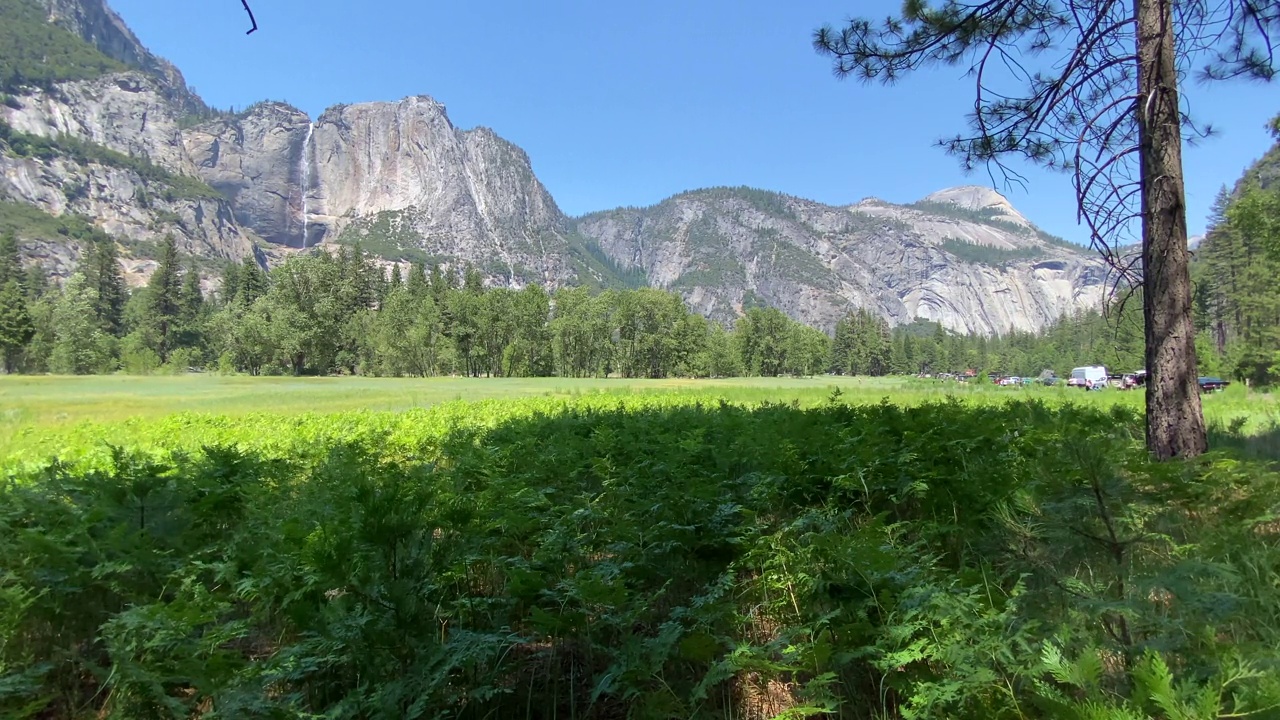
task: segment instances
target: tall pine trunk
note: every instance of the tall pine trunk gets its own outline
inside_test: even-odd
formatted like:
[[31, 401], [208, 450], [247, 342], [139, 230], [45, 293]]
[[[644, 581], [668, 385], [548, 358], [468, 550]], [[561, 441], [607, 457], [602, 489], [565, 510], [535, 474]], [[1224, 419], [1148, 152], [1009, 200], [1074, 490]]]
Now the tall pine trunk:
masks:
[[1198, 385], [1187, 234], [1173, 19], [1173, 0], [1134, 0], [1137, 24], [1138, 80], [1137, 118], [1141, 161], [1143, 280], [1147, 381], [1146, 388], [1146, 437], [1148, 450], [1158, 459], [1194, 457], [1208, 450]]

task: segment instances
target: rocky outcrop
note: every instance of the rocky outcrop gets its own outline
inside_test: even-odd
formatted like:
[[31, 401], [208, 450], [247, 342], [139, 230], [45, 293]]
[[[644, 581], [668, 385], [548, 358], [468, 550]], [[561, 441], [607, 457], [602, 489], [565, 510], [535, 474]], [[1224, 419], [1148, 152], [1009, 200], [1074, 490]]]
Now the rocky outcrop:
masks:
[[565, 219], [535, 175], [524, 152], [487, 129], [459, 130], [448, 119], [444, 106], [427, 96], [415, 96], [393, 103], [366, 103], [333, 107], [313, 123], [301, 111], [276, 103], [262, 103], [236, 117], [204, 124], [184, 133], [184, 144], [201, 178], [231, 198], [237, 219], [271, 242], [297, 247], [312, 246], [329, 239], [364, 240], [373, 248], [435, 258], [452, 264], [466, 262], [480, 266], [495, 283], [518, 285], [533, 281], [554, 284], [572, 281], [576, 274], [566, 252]]
[[[256, 253], [254, 243], [235, 222], [229, 204], [222, 199], [203, 197], [166, 197], [167, 186], [140, 177], [135, 171], [94, 163], [82, 164], [63, 159], [43, 160], [0, 156], [0, 199], [28, 203], [51, 215], [58, 216], [70, 213], [92, 218], [97, 226], [120, 240], [126, 257], [147, 256], [165, 235], [174, 235], [182, 252], [200, 257], [236, 260]], [[74, 265], [75, 247], [70, 254], [60, 254], [48, 248], [50, 238], [24, 238], [32, 243], [43, 240], [44, 257], [57, 258], [57, 262], [43, 263], [54, 276], [65, 276]]]
[[921, 200], [921, 204], [929, 204], [942, 203], [952, 205], [959, 209], [985, 214], [992, 218], [1006, 221], [1029, 228], [1033, 227], [1032, 223], [1019, 212], [1003, 195], [988, 187], [970, 185], [944, 189], [930, 194]]
[[161, 83], [143, 72], [127, 72], [108, 75], [94, 80], [62, 84], [52, 91], [34, 91], [14, 98], [12, 104], [0, 106], [0, 118], [15, 130], [41, 136], [54, 137], [64, 134], [92, 142], [125, 154], [148, 158], [152, 162], [174, 172], [195, 176], [195, 168], [187, 154], [179, 125], [179, 111], [168, 98]]
[[[870, 307], [897, 325], [918, 318], [935, 321], [953, 330], [989, 334], [1017, 330], [1039, 330], [1065, 313], [1100, 303], [1105, 279], [1102, 263], [1077, 250], [1049, 241], [1010, 206], [995, 223], [967, 218], [961, 211], [975, 208], [956, 204], [956, 217], [948, 217], [946, 207], [925, 210], [870, 200], [843, 209], [747, 188], [721, 189], [685, 193], [650, 208], [618, 210], [590, 215], [577, 221], [577, 231], [600, 247], [620, 268], [642, 268], [652, 284], [681, 292], [692, 305], [711, 317], [731, 322], [747, 304], [762, 303], [779, 307], [795, 318], [828, 329], [852, 307]], [[935, 194], [925, 207], [975, 195], [963, 190]]]
[[188, 87], [180, 71], [170, 63], [147, 50], [120, 17], [102, 0], [42, 0], [50, 20], [78, 35], [107, 56], [146, 73], [161, 83], [168, 98], [179, 111], [184, 113], [204, 109], [204, 104]]
[[[175, 234], [183, 251], [202, 257], [278, 259], [306, 246], [359, 243], [384, 259], [476, 266], [491, 285], [648, 284], [681, 292], [691, 306], [710, 317], [731, 322], [752, 304], [771, 304], [799, 319], [828, 329], [852, 307], [869, 307], [897, 324], [924, 317], [956, 330], [985, 333], [1039, 329], [1062, 314], [1099, 302], [1103, 286], [1102, 265], [1083, 252], [1042, 232], [996, 192], [976, 186], [945, 189], [905, 207], [872, 199], [842, 208], [750, 189], [713, 189], [681, 194], [650, 208], [614, 210], [570, 221], [535, 176], [526, 153], [485, 127], [462, 131], [451, 123], [443, 105], [426, 96], [332, 107], [314, 119], [285, 103], [263, 102], [235, 115], [213, 112], [189, 90], [177, 69], [148, 52], [102, 0], [41, 0], [54, 21], [134, 70], [17, 93], [0, 106], [0, 119], [17, 132], [49, 138], [72, 137], [122, 155], [69, 151], [28, 158], [15, 151], [0, 152], [0, 199], [27, 203], [53, 215], [79, 213], [119, 238], [125, 250], [123, 262], [136, 274], [148, 272], [148, 248], [166, 234]], [[79, 249], [54, 237], [23, 237], [23, 248], [59, 273], [74, 267]]]
[[565, 219], [532, 171], [526, 154], [488, 130], [459, 131], [449, 121], [444, 106], [424, 95], [392, 103], [367, 103], [333, 108], [320, 115], [313, 133], [310, 161], [315, 162], [307, 199], [316, 223], [340, 230], [344, 219], [398, 212], [410, 224], [423, 250], [432, 255], [484, 260], [489, 274], [519, 281], [567, 279], [566, 269], [558, 257], [548, 254], [564, 242], [558, 236]]
[[[49, 158], [20, 157], [0, 152], [0, 199], [29, 203], [54, 216], [69, 213], [84, 215], [121, 241], [125, 261], [133, 255], [145, 255], [164, 235], [173, 234], [182, 250], [201, 257], [238, 259], [255, 254], [254, 242], [235, 220], [230, 202], [215, 195], [178, 191], [160, 177], [145, 177], [135, 169], [65, 155]], [[196, 176], [196, 168], [184, 146], [178, 107], [173, 103], [161, 81], [141, 71], [105, 75], [95, 80], [65, 83], [50, 91], [32, 90], [0, 106], [0, 120], [17, 132], [54, 139], [70, 137], [158, 167], [171, 176]], [[74, 266], [75, 248], [64, 254], [51, 249], [51, 238], [28, 237], [34, 259], [41, 261], [56, 276], [63, 276]]]
[[198, 175], [231, 201], [236, 220], [272, 244], [302, 246], [301, 161], [310, 120], [305, 113], [283, 103], [261, 103], [234, 117], [202, 124], [183, 133], [182, 141]]

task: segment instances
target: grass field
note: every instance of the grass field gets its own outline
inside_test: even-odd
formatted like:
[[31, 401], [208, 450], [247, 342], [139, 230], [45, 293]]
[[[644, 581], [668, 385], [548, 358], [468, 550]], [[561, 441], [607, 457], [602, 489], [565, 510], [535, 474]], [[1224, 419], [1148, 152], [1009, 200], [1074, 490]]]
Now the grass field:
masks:
[[[952, 397], [968, 402], [987, 403], [1034, 396], [1055, 404], [1067, 401], [1100, 407], [1141, 405], [1142, 393], [1126, 392], [1087, 393], [1065, 388], [1006, 388], [904, 378], [851, 378], [845, 377], [630, 380], [620, 379], [512, 378], [315, 378], [196, 375], [165, 377], [111, 376], [0, 376], [0, 454], [46, 436], [61, 434], [79, 425], [98, 426], [93, 436], [114, 439], [107, 429], [119, 426], [122, 442], [128, 434], [122, 422], [187, 413], [236, 417], [260, 414], [290, 416], [352, 412], [398, 412], [456, 401], [478, 401], [526, 397], [574, 397], [663, 393], [736, 403], [795, 402], [807, 407], [828, 400], [837, 389], [842, 403], [875, 403], [885, 400], [904, 406]], [[1234, 435], [1253, 438], [1255, 446], [1280, 423], [1280, 410], [1273, 395], [1247, 392], [1242, 386], [1204, 398], [1206, 418], [1221, 431], [1236, 425]]]
[[1217, 451], [1189, 462], [1155, 463], [1145, 451], [1139, 393], [976, 387], [903, 379], [758, 379], [733, 381], [256, 379], [196, 376], [9, 379], [0, 384], [10, 417], [0, 456], [0, 718], [386, 717], [765, 720], [820, 716], [833, 719], [1271, 717], [1280, 705], [1280, 469], [1232, 451], [1277, 448], [1274, 401], [1239, 388], [1204, 398]]

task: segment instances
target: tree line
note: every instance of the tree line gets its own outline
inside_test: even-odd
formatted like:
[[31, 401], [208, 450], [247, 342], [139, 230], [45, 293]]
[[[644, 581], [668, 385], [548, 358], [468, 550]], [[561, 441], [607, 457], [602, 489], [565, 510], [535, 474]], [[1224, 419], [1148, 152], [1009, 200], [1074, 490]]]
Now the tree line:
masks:
[[1134, 369], [1142, 366], [1141, 324], [1132, 315], [1088, 313], [1063, 318], [1043, 333], [1011, 333], [995, 337], [958, 335], [925, 320], [894, 328], [869, 310], [855, 309], [837, 323], [832, 335], [792, 320], [776, 308], [750, 307], [730, 330], [689, 310], [678, 294], [651, 288], [590, 292], [584, 288], [486, 288], [478, 271], [417, 264], [388, 270], [359, 248], [296, 256], [269, 273], [251, 259], [226, 267], [215, 292], [205, 293], [197, 266], [181, 261], [172, 237], [161, 244], [158, 266], [147, 284], [130, 292], [121, 273], [115, 242], [104, 235], [89, 242], [79, 270], [58, 288], [37, 265], [23, 269], [13, 235], [0, 236], [0, 344], [5, 372], [74, 374], [180, 372], [193, 368], [252, 374], [415, 376], [707, 377], [835, 374], [874, 375], [957, 372], [968, 369], [1030, 375], [1098, 361]]
[[[1206, 237], [1198, 249], [1199, 260], [1196, 269], [1197, 348], [1203, 367], [1256, 384], [1273, 384], [1280, 380], [1280, 288], [1275, 279], [1280, 276], [1280, 144], [1267, 157], [1244, 176], [1233, 193], [1223, 188], [1214, 205]], [[1271, 125], [1275, 138], [1280, 141], [1280, 116]]]

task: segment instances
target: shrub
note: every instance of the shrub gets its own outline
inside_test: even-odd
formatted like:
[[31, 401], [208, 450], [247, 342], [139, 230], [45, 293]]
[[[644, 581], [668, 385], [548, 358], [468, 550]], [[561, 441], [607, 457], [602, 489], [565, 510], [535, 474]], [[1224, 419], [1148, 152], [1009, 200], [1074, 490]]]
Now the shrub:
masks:
[[1217, 453], [1190, 463], [1153, 464], [1143, 448], [1141, 420], [1133, 410], [1053, 409], [1035, 401], [974, 408], [956, 401], [909, 408], [827, 403], [818, 408], [711, 406], [669, 396], [588, 397], [449, 405], [404, 414], [228, 418], [192, 415], [130, 425], [130, 446], [98, 447], [10, 470], [15, 481], [0, 485], [0, 712], [53, 718], [77, 711], [120, 717], [546, 717], [590, 717], [1101, 718], [1246, 716], [1280, 703], [1280, 541], [1273, 518], [1280, 501], [1280, 476], [1268, 466]]

